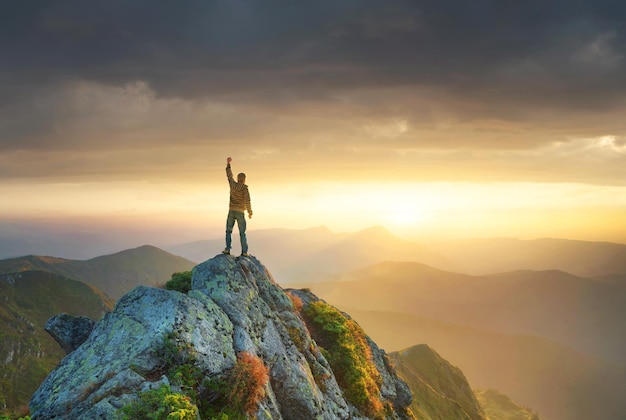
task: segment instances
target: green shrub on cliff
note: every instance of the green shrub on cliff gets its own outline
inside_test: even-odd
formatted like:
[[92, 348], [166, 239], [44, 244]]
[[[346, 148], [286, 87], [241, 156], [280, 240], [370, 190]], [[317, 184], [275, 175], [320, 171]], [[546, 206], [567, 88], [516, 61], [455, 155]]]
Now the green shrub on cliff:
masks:
[[324, 355], [330, 364], [337, 380], [344, 393], [347, 400], [369, 416], [376, 417], [380, 416], [384, 409], [379, 397], [382, 380], [380, 374], [373, 363], [371, 351], [368, 345], [365, 333], [357, 323], [343, 315], [339, 310], [321, 300], [307, 305], [303, 313], [312, 335], [315, 340], [322, 349]]
[[168, 385], [164, 384], [157, 389], [152, 389], [138, 394], [138, 400], [122, 409], [122, 419], [127, 420], [170, 420], [174, 419], [181, 420], [196, 420], [198, 416], [198, 407], [192, 403], [188, 396], [178, 393], [174, 393]]
[[191, 289], [192, 271], [185, 271], [183, 272], [179, 272], [173, 273], [171, 279], [165, 283], [165, 289], [170, 290], [175, 290], [187, 294]]

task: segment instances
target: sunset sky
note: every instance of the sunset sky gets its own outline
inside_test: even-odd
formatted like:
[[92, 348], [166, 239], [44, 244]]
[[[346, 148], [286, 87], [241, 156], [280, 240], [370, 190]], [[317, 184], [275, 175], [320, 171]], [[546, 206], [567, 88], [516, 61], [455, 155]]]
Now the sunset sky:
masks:
[[234, 172], [247, 172], [254, 212], [249, 229], [327, 227], [335, 231], [350, 231], [381, 224], [400, 236], [414, 238], [486, 236], [541, 237], [626, 241], [626, 4], [604, 0], [557, 1], [449, 0], [377, 1], [372, 0], [293, 2], [268, 0], [176, 1], [57, 1], [4, 2], [0, 10], [0, 222], [44, 220], [50, 223], [82, 222], [197, 232], [198, 238], [222, 231], [229, 201], [224, 170], [226, 157], [232, 156]]

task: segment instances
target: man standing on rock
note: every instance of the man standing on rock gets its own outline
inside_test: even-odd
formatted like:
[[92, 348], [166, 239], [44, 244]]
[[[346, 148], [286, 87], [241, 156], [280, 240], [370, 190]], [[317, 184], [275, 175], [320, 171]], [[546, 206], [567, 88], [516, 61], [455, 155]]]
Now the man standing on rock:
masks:
[[242, 250], [241, 256], [248, 256], [248, 247], [246, 235], [246, 228], [245, 211], [247, 210], [249, 219], [253, 215], [248, 187], [245, 183], [246, 179], [245, 173], [239, 173], [235, 183], [230, 165], [232, 158], [228, 156], [226, 170], [227, 177], [230, 187], [230, 197], [229, 210], [226, 225], [226, 247], [222, 253], [229, 255], [232, 243], [232, 232], [236, 220], [239, 231]]

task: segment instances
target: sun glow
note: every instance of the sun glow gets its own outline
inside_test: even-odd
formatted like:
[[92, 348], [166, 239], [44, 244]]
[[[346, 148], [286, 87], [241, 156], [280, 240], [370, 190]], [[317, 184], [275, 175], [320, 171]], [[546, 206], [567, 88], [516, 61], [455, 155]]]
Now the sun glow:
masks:
[[[280, 191], [257, 189], [257, 205], [265, 212], [273, 212], [268, 217], [282, 225], [293, 224], [300, 228], [323, 224], [335, 231], [352, 231], [380, 224], [403, 238], [513, 236], [525, 238], [546, 236], [573, 237], [587, 237], [592, 234], [599, 238], [613, 232], [622, 236], [626, 231], [626, 223], [617, 222], [626, 210], [626, 196], [622, 187], [605, 187], [574, 184], [496, 183], [489, 184], [469, 183], [410, 183], [404, 184], [365, 183], [361, 184], [319, 184], [303, 186], [282, 186]], [[278, 206], [287, 199], [290, 205]]]
[[389, 213], [385, 220], [385, 224], [401, 227], [412, 226], [424, 221], [424, 215], [412, 210], [404, 210], [400, 209], [400, 210]]
[[[250, 186], [254, 213], [249, 226], [251, 230], [273, 228], [301, 229], [324, 225], [336, 232], [352, 232], [376, 225], [383, 226], [398, 236], [408, 239], [415, 238], [509, 236], [524, 238], [547, 236], [621, 241], [626, 235], [626, 190], [619, 186], [595, 186], [583, 184], [493, 183], [461, 183], [457, 182], [421, 183], [299, 183], [275, 184], [259, 179]], [[155, 230], [168, 226], [174, 231], [194, 230], [222, 232], [228, 205], [228, 190], [225, 183], [204, 185], [136, 182], [132, 183], [103, 183], [27, 185], [1, 185], [0, 192], [10, 198], [0, 210], [0, 216], [8, 217], [67, 218], [74, 220], [83, 216], [96, 217], [122, 222], [143, 220]]]

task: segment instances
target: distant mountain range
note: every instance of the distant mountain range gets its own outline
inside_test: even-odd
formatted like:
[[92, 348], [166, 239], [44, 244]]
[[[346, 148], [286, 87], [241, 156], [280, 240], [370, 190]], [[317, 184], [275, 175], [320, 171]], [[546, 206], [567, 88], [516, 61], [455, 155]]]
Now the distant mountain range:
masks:
[[[273, 274], [278, 282], [284, 284], [303, 281], [314, 282], [325, 279], [332, 274], [360, 267], [375, 262], [389, 260], [406, 260], [417, 261], [436, 266], [442, 266], [446, 264], [443, 258], [419, 244], [399, 239], [381, 227], [373, 227], [354, 233], [335, 233], [324, 227], [302, 230], [273, 229], [248, 232], [249, 252], [273, 267]], [[220, 252], [224, 247], [224, 238], [210, 240], [198, 241], [167, 248], [172, 253], [183, 256], [199, 263], [207, 252]], [[238, 241], [235, 240], [233, 253], [238, 253]]]
[[113, 299], [117, 299], [139, 285], [156, 285], [165, 283], [173, 273], [189, 270], [196, 264], [186, 259], [169, 253], [153, 246], [146, 245], [141, 247], [124, 251], [87, 260], [69, 260], [60, 258], [39, 256], [29, 256], [0, 260], [0, 274], [17, 272], [29, 270], [40, 270], [54, 273], [90, 284], [103, 291]]
[[338, 275], [335, 280], [310, 285], [314, 292], [333, 303], [347, 308], [399, 312], [487, 330], [511, 334], [525, 334], [545, 337], [607, 362], [623, 364], [623, 356], [626, 352], [626, 330], [623, 325], [626, 318], [626, 294], [620, 285], [579, 277], [560, 271], [520, 271], [483, 276], [472, 276], [444, 271], [413, 262], [386, 262]]
[[[626, 267], [626, 245], [619, 244], [549, 239], [526, 241], [503, 239], [470, 240], [424, 245], [398, 239], [382, 228], [375, 227], [355, 233], [334, 233], [325, 228], [298, 230], [276, 229], [249, 232], [250, 252], [264, 261], [279, 284], [294, 287], [310, 287], [317, 295], [346, 310], [387, 350], [400, 350], [425, 342], [464, 371], [473, 386], [499, 389], [521, 404], [531, 406], [547, 419], [611, 419], [626, 411], [626, 404], [621, 401], [626, 389], [623, 355], [626, 349]], [[186, 271], [223, 250], [223, 238], [188, 243], [163, 250], [149, 245], [87, 260], [71, 260], [53, 257], [31, 256], [0, 260], [0, 274], [40, 270], [92, 284], [115, 299], [137, 286], [162, 284], [175, 272]]]
[[486, 276], [472, 276], [449, 272], [410, 262], [386, 262], [338, 275], [334, 281], [310, 284], [312, 292], [351, 313], [384, 348], [396, 350], [419, 343], [426, 343], [435, 348], [447, 359], [461, 367], [473, 385], [484, 388], [493, 387], [538, 410], [540, 415], [557, 419], [613, 418], [618, 413], [626, 409], [622, 396], [626, 389], [626, 374], [623, 357], [626, 347], [626, 295], [623, 285], [580, 277], [559, 271], [519, 271]]
[[[619, 274], [626, 274], [626, 244], [550, 239], [526, 240], [496, 238], [452, 241], [422, 244], [400, 239], [381, 227], [377, 226], [353, 233], [335, 233], [324, 227], [299, 230], [280, 229], [252, 230], [248, 232], [251, 253], [274, 267], [274, 275], [280, 283], [318, 282], [331, 278], [336, 274], [384, 261], [404, 261], [417, 262], [440, 269], [461, 273], [482, 275], [519, 270], [558, 270], [584, 277], [595, 277]], [[197, 262], [203, 261], [207, 254], [220, 252], [224, 246], [224, 238], [218, 238], [187, 243], [166, 248], [170, 252]], [[238, 245], [235, 240], [235, 254]]]
[[[251, 253], [274, 267], [274, 275], [280, 283], [324, 280], [325, 276], [385, 261], [409, 261], [422, 263], [439, 269], [468, 274], [482, 275], [519, 270], [559, 270], [583, 277], [595, 277], [626, 273], [626, 244], [548, 238], [531, 240], [523, 240], [508, 238], [484, 238], [442, 241], [415, 242], [399, 239], [380, 226], [375, 226], [355, 233], [335, 233], [324, 227], [305, 229], [249, 229], [248, 233]], [[176, 241], [176, 232], [158, 236], [158, 232], [123, 232], [91, 226], [80, 226], [52, 227], [48, 225], [0, 222], [0, 259], [25, 255], [51, 255], [81, 260], [109, 253], [115, 250], [135, 247], [137, 243], [171, 243]], [[211, 239], [188, 242], [173, 246], [160, 246], [165, 250], [198, 263], [220, 252], [224, 247], [224, 238], [220, 235]], [[234, 253], [240, 252], [236, 238]]]
[[45, 322], [52, 316], [61, 312], [89, 317], [98, 321], [103, 314], [113, 308], [113, 301], [94, 287], [50, 272], [31, 270], [0, 275], [0, 407], [14, 408], [19, 405], [26, 404], [41, 382], [65, 355], [64, 351], [43, 329]]
[[626, 376], [623, 369], [584, 355], [548, 339], [527, 335], [503, 334], [401, 313], [357, 310], [352, 308], [339, 307], [351, 315], [379, 345], [389, 351], [398, 351], [420, 343], [426, 343], [448, 361], [462, 370], [472, 387], [484, 389], [493, 388], [505, 393], [518, 403], [530, 407], [539, 414], [541, 418], [570, 420], [599, 419], [616, 419], [626, 407], [622, 398], [626, 391]]
[[524, 240], [505, 238], [483, 238], [452, 241], [435, 244], [429, 244], [429, 249], [445, 258], [454, 265], [445, 268], [451, 271], [482, 275], [515, 270], [559, 270], [583, 277], [594, 277], [626, 272], [626, 244], [545, 238], [532, 240]]
[[123, 249], [134, 247], [138, 244], [152, 242], [145, 239], [139, 242], [127, 231], [126, 233], [120, 230], [115, 231], [92, 221], [78, 223], [74, 220], [59, 225], [47, 220], [21, 221], [13, 222], [0, 220], [0, 259], [13, 258], [26, 255], [52, 255], [74, 259], [88, 259], [100, 255], [108, 254]]

